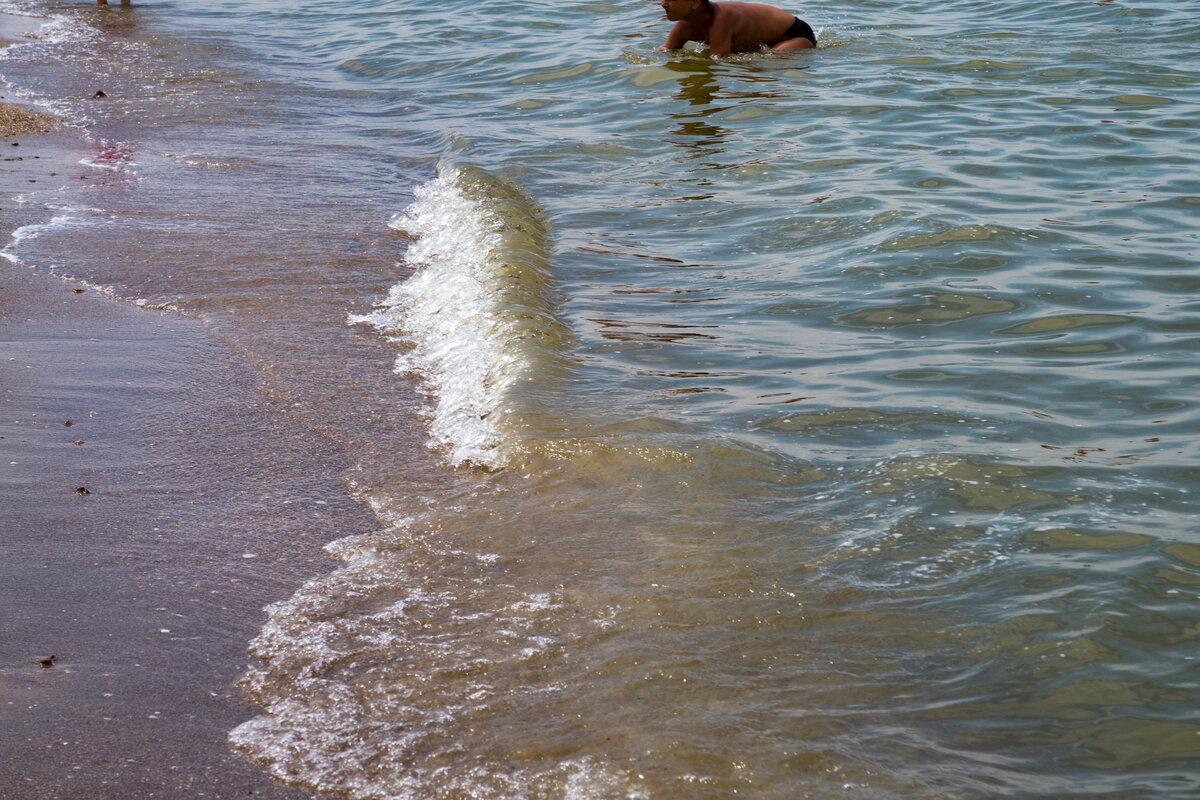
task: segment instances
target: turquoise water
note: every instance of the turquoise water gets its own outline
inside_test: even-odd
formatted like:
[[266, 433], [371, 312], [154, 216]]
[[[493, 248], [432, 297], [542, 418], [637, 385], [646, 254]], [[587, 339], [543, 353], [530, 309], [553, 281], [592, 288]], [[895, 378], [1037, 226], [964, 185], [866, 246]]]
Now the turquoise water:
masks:
[[1196, 258], [1200, 184], [1200, 25], [1185, 2], [824, 4], [794, 9], [820, 33], [820, 49], [793, 56], [654, 53], [668, 29], [655, 3], [174, 3], [20, 6], [50, 19], [42, 38], [6, 50], [0, 74], [80, 127], [81, 180], [29, 190], [25, 206], [45, 208], [48, 225], [20, 230], [4, 253], [150, 307], [199, 316], [261, 368], [264, 392], [347, 452], [346, 490], [375, 512], [378, 528], [328, 546], [339, 562], [270, 608], [242, 687], [262, 713], [230, 733], [232, 746], [285, 782], [347, 797], [801, 798], [1193, 797], [1200, 789], [1198, 448]]

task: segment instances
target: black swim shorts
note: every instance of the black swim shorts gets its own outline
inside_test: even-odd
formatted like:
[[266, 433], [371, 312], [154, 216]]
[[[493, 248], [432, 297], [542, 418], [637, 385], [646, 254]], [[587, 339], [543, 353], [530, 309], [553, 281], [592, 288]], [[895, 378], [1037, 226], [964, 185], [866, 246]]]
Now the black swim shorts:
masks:
[[784, 39], [806, 38], [816, 46], [816, 35], [810, 25], [797, 17], [794, 17], [794, 21], [785, 34]]

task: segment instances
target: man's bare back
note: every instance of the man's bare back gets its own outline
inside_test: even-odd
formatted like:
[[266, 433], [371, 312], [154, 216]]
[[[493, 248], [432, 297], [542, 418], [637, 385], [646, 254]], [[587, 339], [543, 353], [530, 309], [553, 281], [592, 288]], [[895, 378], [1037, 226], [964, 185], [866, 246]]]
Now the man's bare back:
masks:
[[708, 42], [711, 55], [720, 56], [738, 52], [752, 52], [767, 46], [776, 51], [807, 49], [815, 46], [815, 35], [807, 24], [785, 11], [768, 5], [724, 0], [659, 0], [668, 20], [675, 23], [662, 50], [677, 50], [689, 41]]

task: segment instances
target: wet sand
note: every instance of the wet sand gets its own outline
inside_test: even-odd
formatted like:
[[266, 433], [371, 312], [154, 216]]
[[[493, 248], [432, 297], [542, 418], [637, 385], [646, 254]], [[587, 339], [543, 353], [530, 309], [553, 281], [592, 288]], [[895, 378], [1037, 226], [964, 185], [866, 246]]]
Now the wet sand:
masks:
[[[0, 800], [52, 798], [305, 798], [307, 793], [281, 787], [227, 749], [227, 731], [255, 714], [234, 684], [248, 662], [245, 647], [263, 622], [262, 606], [290, 595], [298, 584], [332, 565], [319, 548], [331, 539], [366, 530], [371, 518], [347, 496], [339, 480], [341, 454], [256, 391], [257, 375], [197, 319], [136, 307], [33, 266], [0, 258], [0, 586]], [[77, 135], [65, 130], [45, 134], [18, 113], [19, 130], [5, 128], [0, 143], [0, 234], [5, 242], [19, 225], [43, 221], [47, 212], [12, 201], [32, 181], [79, 180]]]

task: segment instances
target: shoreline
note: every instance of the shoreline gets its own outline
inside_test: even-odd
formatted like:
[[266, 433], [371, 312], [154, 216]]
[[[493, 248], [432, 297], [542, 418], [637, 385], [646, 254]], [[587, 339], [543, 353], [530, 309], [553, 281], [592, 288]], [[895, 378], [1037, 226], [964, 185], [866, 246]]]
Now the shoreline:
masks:
[[[257, 425], [290, 428], [289, 422], [253, 394], [253, 376], [237, 366], [221, 344], [204, 336], [202, 322], [125, 305], [55, 277], [0, 264], [3, 407], [2, 437], [4, 558], [0, 578], [9, 589], [0, 609], [4, 633], [0, 649], [0, 680], [6, 699], [0, 710], [5, 742], [0, 778], [0, 798], [301, 797], [311, 795], [275, 786], [267, 775], [227, 749], [227, 731], [255, 713], [234, 684], [248, 662], [244, 647], [263, 621], [261, 609], [313, 571], [323, 536], [287, 543], [262, 520], [247, 520], [234, 469], [245, 469]], [[264, 463], [244, 478], [257, 494], [280, 496], [279, 481], [303, 487], [305, 478], [296, 470], [272, 476]], [[336, 481], [315, 479], [308, 489], [334, 509]], [[314, 535], [339, 528], [332, 519]], [[277, 520], [294, 531], [301, 520]], [[228, 427], [222, 415], [242, 417]]]
[[[234, 684], [250, 661], [245, 649], [264, 621], [263, 606], [288, 597], [303, 581], [334, 566], [320, 548], [328, 541], [368, 529], [373, 521], [341, 485], [344, 455], [258, 391], [259, 375], [229, 345], [213, 337], [202, 320], [138, 307], [35, 266], [0, 258], [0, 490], [0, 580], [8, 588], [0, 602], [0, 727], [5, 733], [0, 769], [0, 800], [237, 797], [301, 800], [311, 793], [282, 786], [228, 748], [227, 732], [257, 713]], [[0, 231], [7, 245], [16, 228], [44, 221], [45, 210], [13, 201], [29, 183], [80, 176], [78, 137], [46, 115], [7, 103], [1, 110], [0, 206], [6, 213]]]
[[[10, 101], [7, 96], [7, 87], [0, 85], [0, 138], [48, 133], [56, 128], [60, 122], [53, 116]], [[20, 41], [39, 27], [39, 21], [29, 17], [23, 17], [0, 11], [0, 50]]]

